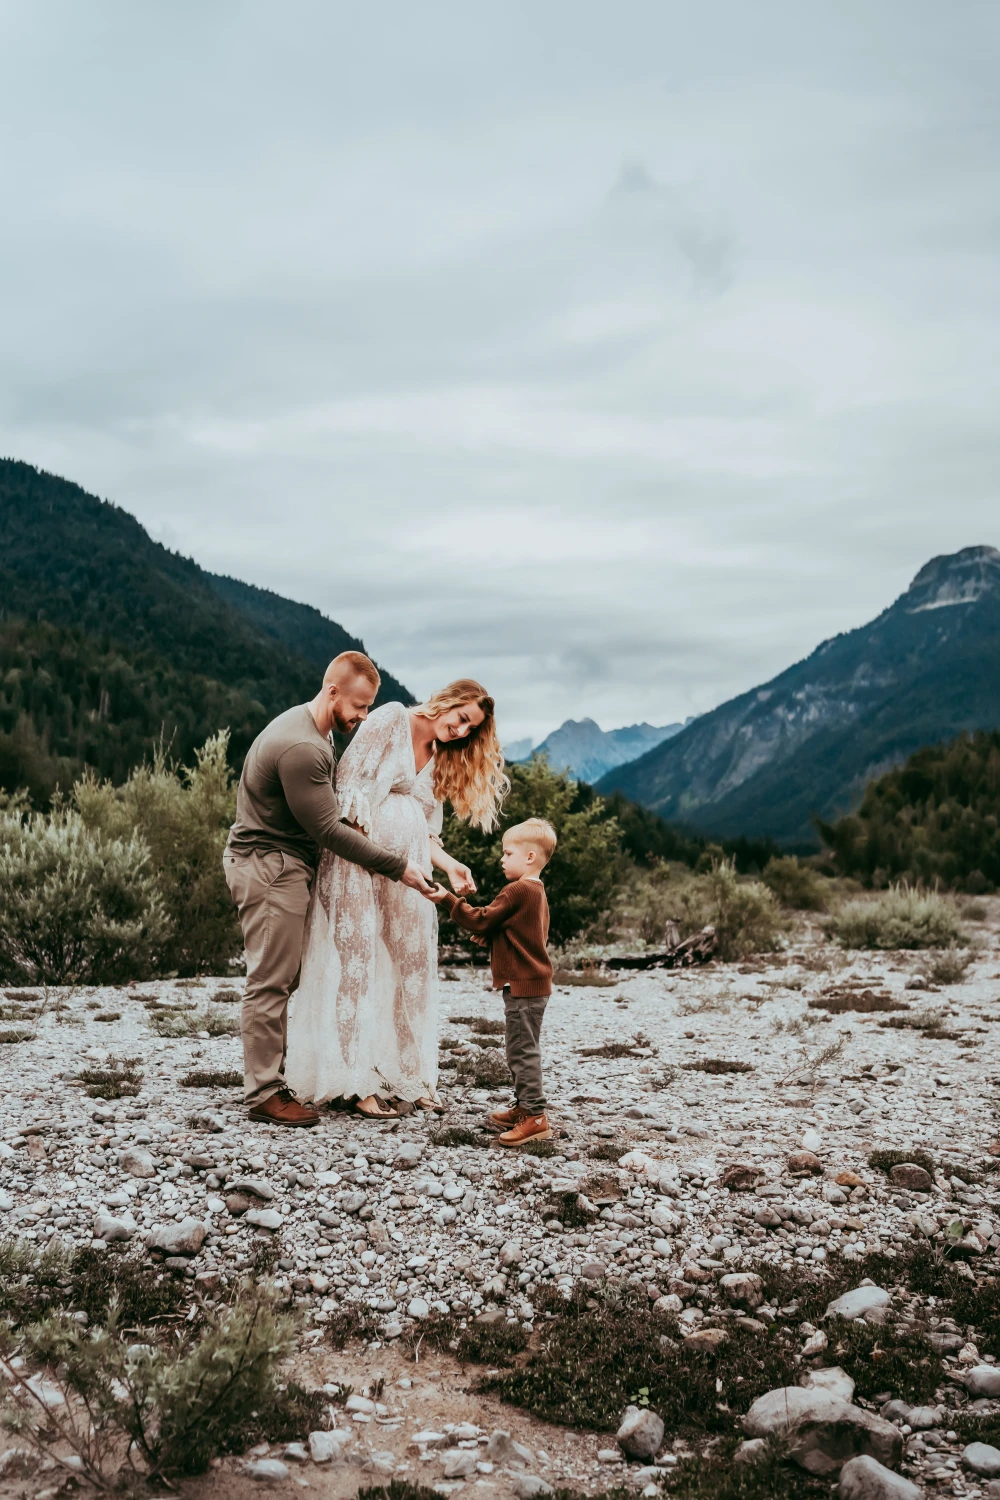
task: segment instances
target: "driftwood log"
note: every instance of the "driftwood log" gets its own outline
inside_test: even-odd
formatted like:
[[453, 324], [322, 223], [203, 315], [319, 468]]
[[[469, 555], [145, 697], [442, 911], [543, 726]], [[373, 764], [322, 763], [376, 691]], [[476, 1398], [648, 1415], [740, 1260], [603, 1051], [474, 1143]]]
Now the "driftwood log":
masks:
[[673, 933], [668, 929], [668, 946], [662, 951], [606, 959], [606, 968], [618, 970], [634, 970], [683, 968], [707, 962], [713, 957], [717, 946], [717, 934], [714, 926], [707, 926], [697, 933], [682, 941], [678, 938], [670, 943], [670, 939], [677, 931], [676, 924], [670, 924]]

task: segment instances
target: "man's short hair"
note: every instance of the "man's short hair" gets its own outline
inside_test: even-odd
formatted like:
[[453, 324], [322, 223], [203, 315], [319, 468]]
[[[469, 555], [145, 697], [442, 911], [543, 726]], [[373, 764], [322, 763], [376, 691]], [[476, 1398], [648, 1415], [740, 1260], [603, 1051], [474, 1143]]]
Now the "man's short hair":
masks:
[[551, 823], [544, 819], [533, 817], [507, 829], [505, 835], [520, 844], [531, 844], [543, 857], [543, 865], [548, 863], [557, 846], [557, 835]]
[[366, 655], [358, 651], [350, 650], [339, 654], [330, 664], [327, 670], [327, 676], [336, 667], [341, 664], [350, 666], [357, 675], [365, 679], [377, 693], [381, 680], [380, 675], [373, 661]]

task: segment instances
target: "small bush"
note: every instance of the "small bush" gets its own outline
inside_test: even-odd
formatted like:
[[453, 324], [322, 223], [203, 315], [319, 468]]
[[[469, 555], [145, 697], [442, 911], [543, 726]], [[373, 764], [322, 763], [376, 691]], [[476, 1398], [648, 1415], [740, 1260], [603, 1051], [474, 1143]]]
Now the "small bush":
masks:
[[243, 1074], [234, 1070], [227, 1071], [192, 1071], [180, 1079], [180, 1086], [190, 1088], [243, 1088], [244, 1078]]
[[188, 1010], [177, 1007], [151, 1009], [148, 1018], [150, 1027], [160, 1038], [177, 1038], [194, 1035], [201, 1029], [195, 1016]]
[[[227, 987], [215, 991], [212, 996], [212, 1001], [217, 1004], [234, 1004], [241, 1003], [243, 998], [240, 992], [234, 988]], [[288, 1389], [294, 1388], [290, 1385]], [[300, 1388], [295, 1387], [296, 1390]]]
[[617, 1163], [627, 1150], [627, 1145], [611, 1140], [600, 1140], [591, 1145], [588, 1149], [587, 1154], [590, 1159], [598, 1161], [613, 1162]]
[[961, 942], [963, 935], [956, 907], [953, 901], [936, 893], [919, 891], [905, 884], [890, 888], [875, 899], [849, 901], [830, 922], [830, 933], [841, 946], [848, 949], [897, 949], [946, 948]]
[[108, 1100], [136, 1096], [140, 1091], [144, 1076], [139, 1057], [119, 1059], [111, 1055], [105, 1068], [90, 1068], [82, 1070], [77, 1076], [84, 1085], [87, 1096]]
[[496, 1089], [509, 1085], [514, 1081], [504, 1058], [498, 1051], [479, 1051], [476, 1055], [461, 1057], [457, 1063], [457, 1072], [459, 1077], [472, 1083], [475, 1087], [485, 1089]]
[[773, 857], [764, 869], [762, 880], [782, 905], [796, 910], [825, 911], [828, 905], [826, 882], [813, 869], [800, 863], [796, 856]]
[[26, 1029], [5, 1029], [0, 1031], [0, 1045], [11, 1045], [32, 1040], [34, 1036], [34, 1032]]
[[505, 1022], [499, 1019], [470, 1016], [454, 1016], [449, 1018], [452, 1023], [466, 1026], [479, 1035], [496, 1036], [503, 1035], [505, 1031]]
[[681, 1067], [686, 1070], [700, 1071], [712, 1075], [737, 1074], [753, 1071], [752, 1065], [742, 1061], [735, 1061], [709, 1058], [681, 1064]]
[[0, 979], [47, 984], [83, 983], [104, 984], [144, 978], [153, 972], [171, 935], [171, 922], [162, 899], [147, 844], [132, 828], [120, 838], [104, 839], [94, 834], [75, 811], [59, 807], [50, 815], [0, 812]]
[[669, 1432], [725, 1432], [735, 1430], [739, 1417], [760, 1393], [797, 1382], [797, 1344], [779, 1328], [753, 1334], [733, 1324], [719, 1351], [695, 1350], [686, 1345], [674, 1317], [653, 1311], [645, 1295], [626, 1290], [595, 1295], [577, 1288], [565, 1302], [559, 1293], [544, 1291], [536, 1298], [538, 1342], [526, 1363], [511, 1372], [486, 1377], [480, 1387], [544, 1420], [580, 1429], [615, 1430], [624, 1407], [641, 1387], [647, 1389], [649, 1404], [663, 1419]]
[[429, 1139], [433, 1145], [441, 1147], [458, 1147], [484, 1145], [483, 1137], [466, 1127], [456, 1126], [445, 1126], [431, 1133]]
[[845, 986], [831, 990], [807, 1002], [809, 1010], [822, 1010], [832, 1014], [842, 1014], [851, 1013], [866, 1014], [905, 1011], [909, 1009], [908, 1005], [886, 992], [875, 991], [869, 988], [859, 989]]
[[331, 1314], [325, 1326], [327, 1339], [333, 1348], [339, 1350], [344, 1348], [352, 1341], [367, 1341], [377, 1336], [380, 1326], [378, 1316], [367, 1304], [357, 1303], [347, 1303]]
[[520, 1147], [515, 1148], [522, 1154], [541, 1159], [548, 1159], [558, 1154], [559, 1148], [552, 1140], [530, 1140]]
[[97, 1011], [93, 1017], [93, 1021], [104, 1023], [112, 1023], [121, 1020], [121, 1013], [112, 1011], [105, 1012]]
[[867, 1158], [869, 1166], [884, 1173], [888, 1176], [893, 1166], [908, 1163], [912, 1163], [921, 1167], [933, 1176], [935, 1165], [934, 1158], [923, 1148], [913, 1148], [908, 1151], [903, 1149], [880, 1149], [872, 1151]]
[[927, 969], [927, 977], [935, 984], [946, 986], [958, 983], [963, 979], [973, 961], [974, 955], [970, 950], [950, 947], [937, 954], [930, 962]]
[[84, 1311], [94, 1323], [106, 1322], [113, 1302], [120, 1322], [126, 1328], [145, 1327], [176, 1319], [186, 1294], [185, 1284], [150, 1264], [142, 1250], [111, 1245], [103, 1253], [85, 1247], [71, 1253], [62, 1249], [40, 1250], [24, 1241], [0, 1239], [0, 1314], [17, 1329], [56, 1311]]
[[769, 888], [758, 881], [742, 881], [737, 875], [734, 860], [723, 860], [716, 863], [709, 873], [691, 883], [697, 892], [688, 908], [688, 928], [692, 932], [710, 924], [716, 928], [718, 957], [724, 961], [735, 961], [760, 952], [772, 952], [778, 949], [782, 922], [777, 902]]
[[579, 1049], [579, 1055], [587, 1057], [600, 1057], [610, 1059], [634, 1056], [636, 1043], [632, 1042], [608, 1042], [591, 1048]]
[[209, 1009], [204, 1015], [198, 1018], [202, 1023], [199, 1029], [207, 1030], [210, 1037], [216, 1038], [222, 1036], [238, 1036], [241, 1032], [241, 1021], [239, 1015], [226, 1014], [225, 1012]]

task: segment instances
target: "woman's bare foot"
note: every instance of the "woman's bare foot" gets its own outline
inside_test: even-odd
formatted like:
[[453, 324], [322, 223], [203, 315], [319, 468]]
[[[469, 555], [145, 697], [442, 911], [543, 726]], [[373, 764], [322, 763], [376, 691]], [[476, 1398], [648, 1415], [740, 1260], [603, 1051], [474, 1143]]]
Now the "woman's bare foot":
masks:
[[393, 1107], [376, 1095], [372, 1094], [363, 1099], [356, 1100], [353, 1106], [355, 1112], [370, 1118], [380, 1119], [399, 1118], [398, 1113]]

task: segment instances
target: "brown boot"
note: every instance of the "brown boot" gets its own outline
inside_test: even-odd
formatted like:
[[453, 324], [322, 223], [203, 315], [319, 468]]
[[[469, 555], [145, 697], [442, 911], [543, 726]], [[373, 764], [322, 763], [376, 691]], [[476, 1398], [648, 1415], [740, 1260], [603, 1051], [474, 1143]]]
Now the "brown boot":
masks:
[[534, 1140], [546, 1140], [551, 1138], [552, 1132], [545, 1113], [536, 1115], [524, 1112], [522, 1119], [510, 1129], [496, 1138], [502, 1145], [515, 1147], [525, 1145]]
[[490, 1122], [500, 1129], [505, 1130], [517, 1124], [528, 1115], [528, 1111], [516, 1104], [509, 1109], [494, 1112], [489, 1115]]
[[282, 1088], [259, 1103], [250, 1108], [249, 1119], [291, 1127], [311, 1127], [317, 1125], [320, 1117], [318, 1112], [311, 1106], [304, 1105], [297, 1100], [288, 1088]]

